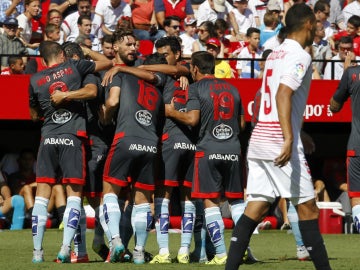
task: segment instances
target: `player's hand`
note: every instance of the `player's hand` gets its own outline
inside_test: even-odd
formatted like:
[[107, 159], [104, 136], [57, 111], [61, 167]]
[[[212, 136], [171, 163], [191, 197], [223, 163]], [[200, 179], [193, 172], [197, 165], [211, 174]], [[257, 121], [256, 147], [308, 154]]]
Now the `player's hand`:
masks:
[[174, 99], [173, 97], [170, 103], [171, 104], [165, 104], [165, 116], [168, 117], [172, 117], [173, 113], [176, 109], [175, 108]]
[[113, 78], [117, 73], [121, 71], [121, 66], [115, 66], [111, 68], [111, 69], [106, 72], [104, 76], [101, 84], [103, 85], [101, 86], [106, 86], [111, 83]]
[[189, 84], [188, 78], [184, 76], [181, 76], [179, 79], [180, 87], [184, 90], [186, 90], [188, 88]]
[[66, 92], [58, 91], [60, 90], [56, 90], [50, 95], [50, 99], [53, 105], [57, 106], [61, 104], [61, 103], [65, 101], [66, 97]]
[[282, 167], [285, 166], [287, 164], [291, 157], [292, 149], [292, 143], [290, 142], [285, 141], [280, 154], [276, 159], [275, 157], [274, 164], [276, 166]]

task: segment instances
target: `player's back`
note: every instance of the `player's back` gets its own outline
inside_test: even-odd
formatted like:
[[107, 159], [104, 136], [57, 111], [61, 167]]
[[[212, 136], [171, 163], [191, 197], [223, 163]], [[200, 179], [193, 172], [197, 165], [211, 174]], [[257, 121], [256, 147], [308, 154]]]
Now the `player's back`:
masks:
[[81, 79], [84, 75], [84, 74], [92, 72], [94, 68], [94, 64], [88, 61], [67, 61], [63, 63], [43, 70], [33, 75], [30, 82], [30, 101], [33, 106], [38, 102], [41, 111], [44, 116], [44, 123], [42, 129], [42, 134], [44, 135], [70, 133], [79, 136], [86, 136], [85, 115], [84, 103], [80, 101], [66, 101], [57, 107], [53, 106], [50, 99], [51, 94], [56, 90], [65, 92], [75, 90], [81, 88]]
[[[240, 150], [240, 144], [238, 138], [240, 132], [239, 123], [240, 116], [242, 113], [242, 105], [238, 89], [226, 81], [220, 79], [216, 79], [211, 77], [212, 78], [204, 78], [194, 84], [190, 85], [189, 92], [188, 110], [195, 109], [199, 105], [200, 113], [200, 126], [199, 139], [197, 145], [197, 149], [205, 148], [209, 147], [218, 153], [227, 153], [231, 152], [238, 153]], [[239, 146], [234, 148], [234, 142]], [[196, 106], [197, 100], [199, 102]]]
[[123, 73], [119, 73], [114, 77], [110, 86], [120, 86], [120, 101], [116, 125], [116, 133], [124, 132], [124, 136], [133, 136], [143, 138], [150, 140], [158, 140], [158, 139], [162, 132], [164, 117], [164, 104], [162, 98], [161, 91], [152, 84], [147, 82], [132, 75]]

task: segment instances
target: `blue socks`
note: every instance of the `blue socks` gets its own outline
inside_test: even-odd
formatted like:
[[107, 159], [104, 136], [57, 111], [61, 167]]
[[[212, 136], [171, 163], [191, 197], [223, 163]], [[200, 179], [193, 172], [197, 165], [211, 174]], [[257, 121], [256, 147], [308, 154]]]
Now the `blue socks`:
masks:
[[74, 238], [74, 250], [75, 254], [80, 255], [80, 256], [83, 255], [87, 254], [86, 243], [86, 215], [83, 205], [81, 208], [81, 216], [80, 221], [77, 228]]
[[168, 232], [170, 220], [169, 222], [169, 204], [170, 200], [169, 199], [161, 198], [155, 198], [155, 215], [156, 219], [155, 224], [157, 239], [157, 240], [159, 247], [159, 254], [162, 255], [167, 254], [169, 253], [169, 249], [168, 245], [169, 241], [169, 237]]
[[216, 255], [221, 258], [221, 257], [226, 256], [226, 249], [224, 239], [224, 225], [223, 221], [219, 207], [208, 207], [210, 208], [205, 208], [205, 217], [207, 230], [209, 234], [216, 251]]
[[18, 195], [15, 195], [11, 197], [11, 203], [13, 210], [12, 224], [11, 225], [10, 230], [19, 230], [23, 229], [24, 222], [25, 216], [25, 204], [24, 199], [22, 196]]
[[360, 205], [357, 205], [352, 208], [352, 214], [355, 227], [358, 233], [359, 232], [360, 234]]
[[41, 197], [35, 197], [35, 201], [32, 213], [32, 232], [34, 249], [37, 250], [41, 250], [42, 248], [42, 241], [43, 241], [46, 224], [47, 218], [47, 208], [49, 201], [48, 199]]
[[133, 208], [134, 215], [134, 219], [133, 223], [135, 228], [136, 234], [136, 244], [135, 249], [139, 251], [145, 250], [144, 249], [147, 240], [148, 234], [151, 228], [152, 222], [152, 216], [151, 212], [150, 203], [142, 203], [144, 204], [134, 205]]
[[103, 212], [104, 218], [109, 230], [111, 236], [110, 240], [120, 236], [119, 227], [121, 216], [120, 208], [118, 202], [118, 198], [116, 194], [112, 193], [109, 193], [104, 195], [103, 202]]
[[80, 221], [81, 213], [81, 198], [79, 197], [73, 196], [69, 196], [67, 199], [67, 203], [64, 215], [63, 221], [64, 225], [63, 242], [63, 246], [70, 246], [72, 241], [74, 237]]
[[299, 227], [299, 220], [298, 215], [296, 211], [295, 207], [290, 201], [288, 211], [288, 217], [291, 227], [295, 240], [297, 246], [302, 246], [304, 245]]

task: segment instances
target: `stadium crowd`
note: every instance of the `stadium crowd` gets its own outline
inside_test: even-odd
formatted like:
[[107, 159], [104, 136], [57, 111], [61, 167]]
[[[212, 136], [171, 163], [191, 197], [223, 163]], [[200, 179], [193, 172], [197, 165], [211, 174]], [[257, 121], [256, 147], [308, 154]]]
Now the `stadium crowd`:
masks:
[[[24, 0], [1, 1], [0, 12], [1, 33], [0, 38], [1, 75], [33, 74], [29, 91], [32, 120], [44, 120], [36, 170], [34, 150], [25, 149], [12, 158], [12, 168], [8, 171], [8, 154], [3, 157], [0, 179], [0, 215], [10, 216], [9, 229], [21, 229], [32, 224], [34, 247], [33, 263], [43, 262], [42, 242], [46, 223], [50, 220], [50, 226], [64, 228], [64, 238], [56, 260], [61, 263], [88, 262], [85, 239], [86, 221], [82, 203], [84, 199], [95, 209], [97, 219], [92, 247], [106, 262], [131, 261], [138, 263], [171, 263], [168, 244], [169, 216], [176, 199], [180, 205], [178, 212], [182, 217], [182, 239], [176, 259], [179, 263], [202, 262], [221, 265], [226, 264], [227, 254], [223, 237], [224, 226], [222, 218], [228, 215], [236, 225], [245, 209], [243, 181], [240, 142], [235, 138], [245, 127], [241, 98], [231, 86], [225, 82], [218, 84], [215, 78], [263, 78], [266, 57], [287, 39], [285, 15], [296, 4], [306, 4], [312, 9], [314, 18], [313, 43], [304, 48], [312, 60], [312, 79], [338, 79], [360, 60], [360, 1], [318, 0], [236, 0], [232, 2], [223, 0], [136, 0], [132, 1], [110, 0]], [[353, 214], [355, 222], [360, 214], [358, 208], [352, 213], [346, 180], [345, 161], [334, 161], [342, 168], [335, 171], [327, 164], [318, 170], [312, 168], [311, 154], [314, 150], [314, 143], [309, 135], [302, 133], [303, 144], [312, 170], [314, 196], [317, 201], [339, 201], [347, 215]], [[214, 123], [205, 115], [210, 106], [193, 100], [201, 99], [201, 92], [194, 94], [196, 88], [212, 88], [226, 92], [215, 92], [211, 97], [214, 104]], [[285, 200], [279, 203], [274, 215], [280, 220], [278, 229], [295, 229], [297, 222], [290, 222], [287, 213], [290, 202]], [[153, 225], [156, 230], [160, 253], [154, 256], [145, 252], [147, 235]], [[304, 243], [296, 239], [297, 255], [300, 261], [315, 255], [303, 249]], [[339, 111], [346, 97], [338, 94], [331, 101], [334, 112]], [[132, 234], [136, 234], [135, 247], [131, 253], [127, 248]], [[244, 261], [256, 261], [247, 245]], [[258, 223], [256, 229], [271, 227], [270, 221]], [[127, 89], [135, 89], [144, 95], [137, 98]], [[54, 80], [51, 90], [42, 92], [50, 80]], [[208, 137], [211, 131], [219, 142], [213, 143]], [[73, 152], [64, 151], [68, 145], [77, 146]], [[194, 253], [189, 250], [193, 236], [195, 241]], [[214, 161], [209, 165], [204, 162], [204, 155]], [[134, 103], [134, 99], [145, 110], [139, 110]], [[214, 181], [204, 185], [203, 177]], [[206, 123], [210, 123], [215, 128], [210, 131]], [[214, 73], [209, 63], [214, 59]], [[129, 116], [133, 111], [136, 116], [135, 120]], [[219, 176], [224, 182], [218, 186]], [[139, 122], [143, 128], [134, 128]], [[61, 179], [66, 188], [58, 184]], [[230, 124], [221, 123], [225, 118]], [[162, 146], [157, 145], [160, 137]]]

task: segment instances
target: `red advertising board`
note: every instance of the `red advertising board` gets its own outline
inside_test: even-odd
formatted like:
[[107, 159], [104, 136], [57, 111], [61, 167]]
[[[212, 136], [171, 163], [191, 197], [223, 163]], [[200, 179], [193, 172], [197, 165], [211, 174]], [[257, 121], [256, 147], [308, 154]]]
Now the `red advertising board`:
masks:
[[[0, 77], [0, 90], [1, 94], [0, 105], [0, 120], [30, 120], [28, 95], [29, 75], [18, 75], [6, 76], [4, 75]], [[308, 122], [351, 122], [351, 113], [350, 102], [347, 102], [340, 113], [332, 114], [329, 110], [329, 101], [336, 89], [339, 81], [325, 80], [313, 80], [311, 87], [307, 106], [304, 115], [304, 120]], [[252, 113], [251, 107], [256, 91], [261, 87], [261, 81], [258, 79], [233, 79], [228, 80], [237, 87], [242, 98], [245, 111], [246, 120], [250, 121]]]

